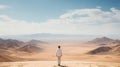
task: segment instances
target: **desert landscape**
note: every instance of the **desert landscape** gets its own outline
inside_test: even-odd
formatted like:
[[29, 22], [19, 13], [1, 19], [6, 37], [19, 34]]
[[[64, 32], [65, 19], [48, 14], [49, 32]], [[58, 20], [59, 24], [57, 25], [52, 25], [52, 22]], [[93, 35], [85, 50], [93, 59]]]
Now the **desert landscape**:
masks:
[[65, 41], [61, 43], [54, 42], [50, 42], [32, 39], [32, 40], [24, 42], [24, 41], [17, 40], [11, 39], [0, 39], [0, 63], [1, 67], [3, 66], [7, 67], [16, 65], [15, 66], [15, 67], [20, 65], [22, 67], [34, 66], [36, 64], [38, 64], [38, 66], [42, 66], [47, 67], [49, 66], [44, 66], [46, 62], [48, 64], [49, 62], [50, 66], [49, 67], [55, 66], [57, 61], [56, 52], [58, 44], [59, 45], [61, 45], [62, 49], [63, 56], [62, 57], [62, 64], [67, 66], [70, 67], [78, 67], [83, 65], [85, 67], [90, 67], [90, 65], [96, 67], [94, 66], [103, 67], [119, 67], [120, 65], [120, 40], [117, 40], [106, 37], [102, 37], [100, 38], [96, 38], [92, 40], [81, 42], [73, 42], [67, 43], [70, 41], [65, 42]]
[[120, 67], [120, 0], [0, 0], [0, 67]]

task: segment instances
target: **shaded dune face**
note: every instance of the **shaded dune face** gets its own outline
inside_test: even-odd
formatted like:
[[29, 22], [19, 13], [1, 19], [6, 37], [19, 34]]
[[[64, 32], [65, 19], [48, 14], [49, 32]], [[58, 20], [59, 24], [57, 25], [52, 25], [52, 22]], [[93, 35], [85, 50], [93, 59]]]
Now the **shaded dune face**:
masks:
[[114, 54], [119, 55], [120, 57], [120, 44], [117, 45], [112, 47], [112, 49], [111, 53]]
[[20, 51], [29, 52], [30, 53], [35, 52], [39, 52], [43, 49], [36, 46], [31, 44], [32, 45], [26, 45], [18, 49]]
[[98, 54], [108, 52], [113, 48], [110, 47], [100, 47], [98, 48], [93, 50], [87, 53], [90, 54]]
[[11, 57], [9, 57], [0, 55], [0, 61], [3, 62], [8, 61], [8, 62], [13, 60], [8, 59]]
[[88, 52], [87, 54], [102, 54], [107, 55], [105, 54], [111, 55], [109, 54], [116, 55], [120, 55], [120, 45], [117, 45], [113, 46], [109, 46], [99, 47], [95, 49]]

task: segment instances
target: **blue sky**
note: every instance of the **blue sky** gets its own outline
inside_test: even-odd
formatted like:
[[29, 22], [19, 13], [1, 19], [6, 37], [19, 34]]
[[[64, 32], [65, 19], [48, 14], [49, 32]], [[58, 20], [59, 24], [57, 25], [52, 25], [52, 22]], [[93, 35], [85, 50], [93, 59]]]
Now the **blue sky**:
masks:
[[16, 19], [19, 19], [31, 21], [46, 21], [46, 19], [49, 19], [58, 18], [58, 16], [70, 10], [77, 9], [87, 8], [91, 8], [102, 7], [103, 10], [108, 10], [112, 7], [114, 7], [118, 9], [120, 9], [120, 0], [11, 0], [13, 1], [9, 0], [0, 0], [0, 4], [6, 5], [10, 7], [9, 9], [0, 11], [0, 14], [7, 14], [7, 15], [12, 17]]
[[120, 0], [0, 0], [0, 35], [14, 35], [29, 34], [44, 33], [63, 34], [78, 34], [95, 35], [119, 35], [120, 33], [119, 29], [120, 21]]

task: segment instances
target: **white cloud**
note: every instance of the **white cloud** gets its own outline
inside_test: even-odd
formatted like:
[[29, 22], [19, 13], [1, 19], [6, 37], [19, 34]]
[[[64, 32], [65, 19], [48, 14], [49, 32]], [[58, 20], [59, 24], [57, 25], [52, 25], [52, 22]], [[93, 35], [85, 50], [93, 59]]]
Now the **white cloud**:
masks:
[[113, 8], [110, 9], [110, 11], [104, 11], [100, 9], [102, 8], [96, 8], [92, 9], [78, 9], [70, 11], [69, 11], [66, 13], [62, 15], [57, 19], [50, 19], [45, 22], [40, 23], [38, 22], [29, 22], [22, 20], [17, 20], [13, 19], [8, 16], [4, 15], [0, 15], [0, 34], [5, 35], [11, 35], [26, 34], [43, 33], [47, 33], [64, 34], [86, 34], [101, 35], [116, 34], [120, 34], [119, 27], [120, 29], [120, 10]]
[[5, 9], [9, 7], [5, 5], [0, 5], [0, 9]]
[[18, 20], [13, 19], [6, 15], [0, 15], [0, 17], [3, 21], [10, 22], [16, 22]]

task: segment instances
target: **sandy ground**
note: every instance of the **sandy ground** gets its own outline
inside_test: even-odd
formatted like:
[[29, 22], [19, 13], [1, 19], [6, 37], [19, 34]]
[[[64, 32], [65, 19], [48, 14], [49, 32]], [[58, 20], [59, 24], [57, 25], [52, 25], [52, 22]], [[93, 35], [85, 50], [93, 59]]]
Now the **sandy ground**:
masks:
[[[0, 62], [0, 67], [57, 67], [57, 62], [55, 61], [30, 61], [32, 62], [28, 61], [30, 62]], [[106, 62], [89, 62], [75, 61], [62, 61], [62, 66], [71, 67], [120, 67], [120, 63], [112, 63], [108, 62], [110, 63]]]
[[[120, 56], [112, 55], [92, 55], [84, 54], [91, 50], [96, 49], [96, 48], [101, 46], [89, 44], [73, 43], [62, 43], [61, 46], [63, 55], [62, 57], [62, 61], [77, 61], [92, 62], [111, 62], [120, 63]], [[53, 44], [41, 45], [40, 46], [42, 49], [43, 47], [43, 50], [37, 53], [23, 53], [19, 52], [21, 53], [17, 52], [19, 53], [15, 52], [11, 53], [10, 56], [15, 57], [11, 60], [18, 61], [55, 61], [57, 60], [56, 53], [57, 48], [58, 44], [56, 43], [57, 44], [53, 43], [55, 44], [51, 43]], [[17, 57], [21, 59], [19, 59], [15, 58]]]
[[[95, 49], [100, 46], [88, 44], [82, 44], [68, 43], [63, 43], [61, 46], [63, 55], [62, 58], [63, 61], [88, 61], [103, 62], [120, 62], [120, 56], [110, 55], [92, 55], [84, 54], [91, 50]], [[45, 49], [36, 54], [27, 54], [29, 55], [25, 54], [24, 54], [19, 55], [21, 54], [17, 54], [23, 58], [28, 58], [29, 60], [38, 61], [55, 61], [56, 59], [56, 54], [57, 46], [59, 45], [54, 44], [51, 44], [47, 45], [41, 46]]]

